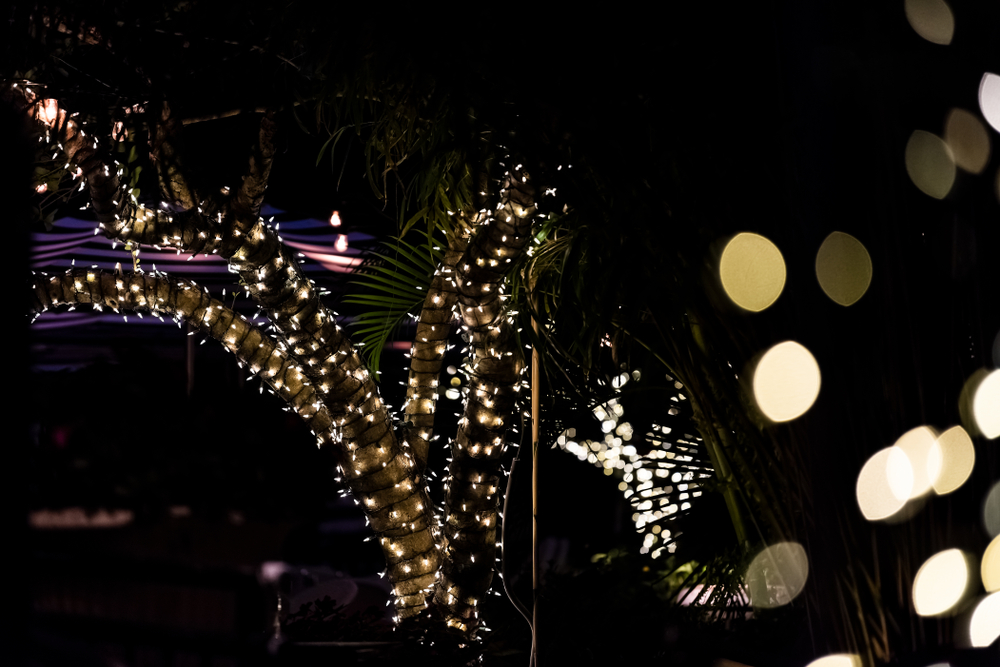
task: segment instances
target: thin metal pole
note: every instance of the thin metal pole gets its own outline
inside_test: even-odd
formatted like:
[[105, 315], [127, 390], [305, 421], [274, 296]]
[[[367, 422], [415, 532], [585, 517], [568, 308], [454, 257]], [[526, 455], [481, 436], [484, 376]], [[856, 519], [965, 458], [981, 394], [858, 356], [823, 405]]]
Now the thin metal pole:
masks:
[[[538, 489], [539, 471], [540, 375], [539, 355], [536, 345], [532, 345], [532, 368], [531, 372], [532, 394], [532, 556], [533, 609], [532, 628], [532, 648], [531, 663], [532, 667], [538, 667], [538, 634], [539, 596], [542, 572], [541, 568], [538, 523]], [[538, 341], [538, 327], [537, 321], [532, 317], [532, 325]]]

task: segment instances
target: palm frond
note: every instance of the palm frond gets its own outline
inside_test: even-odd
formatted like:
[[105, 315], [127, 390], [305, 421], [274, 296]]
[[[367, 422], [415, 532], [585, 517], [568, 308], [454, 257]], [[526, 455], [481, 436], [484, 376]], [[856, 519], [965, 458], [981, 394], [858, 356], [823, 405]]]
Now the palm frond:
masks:
[[414, 316], [418, 314], [436, 270], [443, 256], [443, 242], [436, 239], [428, 232], [415, 230], [422, 240], [414, 244], [400, 238], [384, 243], [384, 252], [373, 252], [357, 271], [358, 279], [350, 282], [361, 290], [345, 297], [344, 303], [366, 306], [351, 324], [357, 335], [363, 336], [361, 342], [367, 362], [373, 373], [378, 371], [382, 349], [407, 316]]

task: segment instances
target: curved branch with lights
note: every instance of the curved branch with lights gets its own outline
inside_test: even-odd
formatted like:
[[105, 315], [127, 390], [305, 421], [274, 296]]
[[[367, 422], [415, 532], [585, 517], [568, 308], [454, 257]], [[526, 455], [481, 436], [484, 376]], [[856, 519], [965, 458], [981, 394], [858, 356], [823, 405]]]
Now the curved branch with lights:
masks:
[[243, 316], [209, 295], [207, 291], [191, 281], [163, 275], [126, 273], [121, 275], [97, 270], [74, 269], [62, 274], [52, 275], [41, 273], [33, 275], [31, 289], [33, 294], [32, 313], [37, 316], [50, 309], [67, 306], [91, 305], [96, 310], [147, 312], [157, 316], [168, 315], [193, 327], [217, 340], [254, 374], [258, 376], [302, 418], [317, 436], [319, 445], [334, 441], [336, 426], [302, 369], [285, 351], [282, 343]]
[[457, 235], [451, 240], [441, 263], [430, 284], [419, 316], [416, 334], [410, 351], [410, 365], [404, 409], [405, 421], [409, 425], [403, 427], [401, 437], [405, 446], [411, 450], [416, 461], [418, 470], [422, 471], [427, 464], [438, 396], [438, 381], [455, 315], [454, 310], [458, 298], [457, 285], [455, 281], [455, 266], [461, 258], [468, 244], [467, 236]]

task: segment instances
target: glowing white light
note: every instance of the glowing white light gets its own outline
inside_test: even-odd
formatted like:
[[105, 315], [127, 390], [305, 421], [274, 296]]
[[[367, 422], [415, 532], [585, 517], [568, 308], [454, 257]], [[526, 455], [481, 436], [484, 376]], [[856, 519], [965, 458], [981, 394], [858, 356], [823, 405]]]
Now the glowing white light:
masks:
[[[936, 434], [929, 428], [922, 426], [910, 430], [898, 439], [895, 446], [904, 452], [908, 459], [910, 464], [907, 468], [911, 473], [910, 491], [908, 499], [917, 498], [928, 493], [940, 474], [942, 463], [941, 451], [937, 441]], [[890, 467], [890, 485], [892, 485], [892, 475], [895, 471]]]
[[982, 78], [979, 89], [979, 99], [980, 109], [984, 117], [991, 126], [1000, 133], [1000, 76], [994, 73], [986, 72]]
[[923, 616], [934, 616], [944, 614], [953, 608], [962, 598], [969, 580], [969, 571], [965, 556], [960, 549], [950, 549], [936, 554], [925, 561], [916, 574], [913, 585], [913, 602], [917, 614]]
[[866, 462], [859, 474], [856, 489], [856, 495], [860, 510], [867, 520], [874, 521], [886, 519], [896, 514], [905, 504], [912, 490], [913, 476], [908, 457], [898, 448], [890, 447], [879, 451]]
[[821, 381], [819, 366], [809, 350], [800, 344], [793, 341], [787, 341], [774, 346], [764, 354], [754, 371], [753, 385], [754, 395], [761, 410], [767, 417], [777, 422], [789, 421], [802, 415], [810, 408], [818, 396]]
[[[937, 455], [940, 461], [939, 467], [940, 473], [933, 482], [934, 491], [939, 495], [943, 495], [953, 492], [963, 485], [972, 472], [975, 462], [975, 450], [972, 440], [963, 427], [959, 426], [954, 426], [940, 435], [937, 440], [937, 447], [932, 451], [932, 455]], [[931, 456], [928, 461], [929, 469], [933, 467], [934, 463]]]
[[345, 252], [348, 248], [348, 235], [338, 234], [335, 243], [335, 249], [339, 252]]
[[807, 667], [861, 667], [862, 663], [859, 656], [852, 654], [832, 654], [817, 659], [808, 664]]
[[972, 408], [977, 427], [987, 439], [993, 439], [1000, 436], [1000, 368], [989, 373], [978, 386], [976, 390]]
[[989, 595], [977, 605], [972, 615], [969, 628], [971, 643], [973, 647], [986, 647], [992, 645], [1000, 635], [1000, 592], [996, 592]]
[[342, 222], [341, 217], [338, 210], [334, 210], [332, 213], [329, 221], [331, 226], [336, 227], [341, 226]]

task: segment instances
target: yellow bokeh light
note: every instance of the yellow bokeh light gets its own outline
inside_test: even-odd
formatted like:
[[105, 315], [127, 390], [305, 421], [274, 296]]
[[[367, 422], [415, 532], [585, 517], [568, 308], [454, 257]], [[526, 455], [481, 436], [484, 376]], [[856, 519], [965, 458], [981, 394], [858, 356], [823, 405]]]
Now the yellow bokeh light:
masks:
[[932, 133], [916, 129], [910, 137], [905, 150], [905, 166], [914, 185], [927, 195], [937, 199], [943, 199], [950, 191], [955, 179], [955, 163], [950, 149], [944, 141]]
[[802, 591], [808, 578], [809, 568], [807, 555], [804, 548], [796, 542], [781, 542], [767, 547], [755, 557], [748, 568], [744, 579], [751, 602], [756, 608], [772, 608], [788, 604]]
[[817, 278], [822, 289], [830, 299], [843, 306], [851, 305], [860, 299], [869, 287], [872, 276], [872, 264], [870, 256], [863, 244], [854, 237], [843, 232], [835, 231], [824, 240], [817, 254], [815, 267]]
[[807, 667], [861, 667], [862, 663], [859, 656], [855, 654], [832, 654], [814, 660], [807, 665]]
[[979, 98], [980, 110], [983, 116], [994, 129], [1000, 132], [1000, 76], [994, 73], [986, 72], [981, 80], [979, 91]]
[[951, 43], [954, 32], [954, 17], [950, 8], [944, 0], [906, 0], [904, 8], [907, 20], [916, 33], [926, 40], [939, 45], [947, 45]]
[[984, 436], [988, 439], [994, 439], [1000, 436], [1000, 368], [989, 373], [977, 386], [973, 400], [972, 410], [976, 425]]
[[[901, 436], [895, 444], [909, 458], [909, 466], [912, 476], [912, 483], [908, 499], [918, 498], [928, 493], [939, 476], [941, 469], [942, 459], [937, 441], [937, 434], [927, 427], [921, 426], [910, 430]], [[890, 466], [890, 483], [894, 472]]]
[[860, 510], [867, 520], [874, 521], [887, 519], [898, 513], [904, 506], [911, 493], [913, 482], [913, 475], [908, 458], [904, 452], [896, 447], [890, 447], [879, 451], [866, 462], [859, 474], [856, 489], [856, 495]]
[[989, 647], [1000, 635], [1000, 593], [992, 593], [978, 603], [972, 615], [969, 628], [972, 647]]
[[949, 114], [945, 123], [944, 139], [950, 148], [957, 166], [970, 173], [980, 174], [988, 162], [991, 150], [989, 135], [986, 129], [976, 116], [964, 109], [954, 108]]
[[774, 346], [767, 351], [760, 360], [753, 373], [753, 389], [755, 398], [760, 409], [768, 418], [776, 422], [782, 422], [794, 419], [805, 413], [815, 401], [820, 390], [821, 380], [819, 367], [813, 355], [802, 345], [793, 341], [785, 341]]
[[925, 561], [916, 574], [913, 585], [913, 602], [917, 614], [923, 616], [935, 616], [944, 614], [953, 609], [963, 596], [969, 582], [969, 569], [965, 554], [960, 549], [950, 549], [936, 554]]
[[981, 576], [984, 587], [987, 592], [993, 592], [1000, 591], [1000, 536], [996, 536], [987, 547], [984, 553], [981, 563]]
[[[962, 426], [954, 426], [938, 436], [936, 452], [940, 460], [939, 473], [933, 483], [934, 492], [939, 495], [943, 495], [953, 492], [962, 486], [971, 474], [975, 463], [975, 449], [971, 438]], [[928, 465], [933, 465], [933, 461], [929, 461]]]
[[770, 306], [781, 294], [786, 279], [786, 270], [783, 258], [777, 247], [765, 237], [751, 233], [740, 233], [730, 240], [723, 251], [720, 263], [720, 276], [723, 287], [729, 297], [739, 306], [747, 310], [758, 312]]

